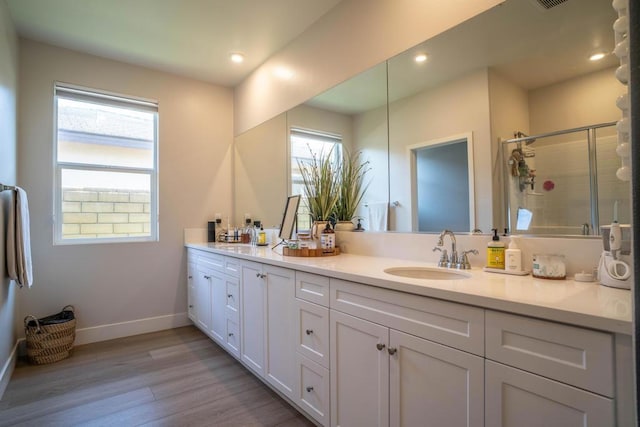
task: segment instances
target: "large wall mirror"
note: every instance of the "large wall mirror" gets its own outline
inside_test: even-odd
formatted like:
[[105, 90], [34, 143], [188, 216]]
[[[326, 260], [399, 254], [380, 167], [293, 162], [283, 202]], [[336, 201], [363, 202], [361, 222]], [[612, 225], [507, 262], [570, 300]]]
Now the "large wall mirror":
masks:
[[[410, 147], [469, 133], [473, 140], [472, 173], [473, 227], [487, 233], [493, 227], [504, 228], [509, 222], [505, 193], [507, 158], [503, 158], [501, 141], [512, 138], [518, 133], [534, 135], [619, 120], [621, 114], [614, 101], [625, 89], [613, 76], [618, 60], [612, 53], [614, 45], [612, 25], [617, 16], [608, 0], [568, 0], [546, 10], [535, 0], [508, 0], [503, 3], [363, 73], [272, 120], [238, 137], [236, 141], [236, 216], [241, 220], [245, 211], [267, 216], [268, 204], [276, 208], [272, 221], [275, 225], [283, 213], [277, 212], [290, 191], [289, 135], [291, 127], [343, 135], [343, 143], [353, 149], [361, 150], [372, 165], [372, 181], [359, 214], [365, 219], [369, 208], [382, 204], [388, 207], [388, 231], [419, 232], [420, 200], [415, 199]], [[618, 194], [624, 195], [628, 186], [598, 167], [598, 189], [602, 192], [614, 185]], [[539, 227], [538, 234], [582, 234], [582, 227]], [[539, 170], [558, 168], [568, 177], [584, 172], [588, 165], [570, 168], [568, 164], [539, 166]], [[604, 143], [597, 154], [604, 161], [615, 162], [617, 158]], [[549, 141], [527, 145], [528, 149], [539, 151], [537, 161], [549, 156], [543, 153]], [[611, 201], [601, 202], [601, 224], [611, 220], [607, 206]], [[261, 148], [249, 148], [245, 141], [258, 132]], [[538, 206], [546, 196], [541, 181], [535, 189]], [[629, 212], [629, 200], [620, 196], [618, 212]], [[599, 51], [608, 53], [599, 61], [589, 61], [588, 56]], [[559, 205], [555, 217], [565, 217], [569, 214]], [[589, 221], [573, 217], [569, 222], [580, 225]], [[266, 128], [272, 128], [278, 135], [266, 136]], [[573, 198], [573, 206], [590, 202]], [[422, 54], [427, 56], [425, 61], [415, 60]], [[557, 185], [553, 195], [561, 194]], [[262, 184], [270, 189], [257, 190]], [[244, 160], [245, 155], [258, 160]]]

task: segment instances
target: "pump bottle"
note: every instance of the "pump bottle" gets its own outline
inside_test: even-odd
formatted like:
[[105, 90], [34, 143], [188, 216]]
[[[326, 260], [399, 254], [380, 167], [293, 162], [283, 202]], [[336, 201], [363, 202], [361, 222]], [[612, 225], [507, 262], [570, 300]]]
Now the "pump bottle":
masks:
[[505, 252], [505, 270], [509, 272], [518, 272], [522, 271], [522, 255], [520, 250], [517, 244], [517, 239], [515, 236], [511, 236], [511, 240], [508, 248]]
[[504, 243], [500, 241], [497, 229], [492, 229], [493, 234], [492, 241], [488, 242], [487, 247], [487, 267], [497, 269], [505, 269], [505, 247]]

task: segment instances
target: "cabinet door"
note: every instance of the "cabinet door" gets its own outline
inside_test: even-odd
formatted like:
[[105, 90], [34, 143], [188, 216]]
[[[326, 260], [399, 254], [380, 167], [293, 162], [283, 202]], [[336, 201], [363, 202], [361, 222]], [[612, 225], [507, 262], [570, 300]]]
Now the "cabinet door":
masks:
[[294, 271], [267, 265], [263, 265], [263, 272], [266, 276], [266, 321], [267, 329], [265, 371], [265, 377], [267, 381], [286, 396], [292, 399], [296, 398], [298, 385], [295, 353], [296, 355], [295, 324], [295, 288]]
[[188, 316], [195, 324], [197, 321], [195, 306], [196, 295], [195, 284], [196, 279], [195, 276], [197, 271], [195, 263], [189, 262], [187, 269], [187, 301], [188, 305], [187, 310]]
[[226, 282], [225, 274], [212, 270], [211, 275], [212, 292], [211, 299], [211, 314], [212, 318], [211, 325], [211, 334], [213, 338], [223, 345], [226, 341], [226, 330], [227, 326], [226, 321]]
[[196, 324], [199, 328], [209, 335], [211, 334], [211, 300], [212, 302], [211, 293], [212, 277], [213, 271], [206, 268], [202, 268], [198, 266], [197, 273], [195, 277], [195, 300]]
[[606, 427], [615, 426], [613, 400], [520, 370], [487, 360], [485, 367], [486, 382], [485, 387], [485, 425], [495, 427]]
[[329, 311], [327, 308], [311, 303], [296, 298], [296, 343], [297, 351], [313, 361], [327, 368], [329, 367], [329, 357], [328, 353], [329, 345]]
[[241, 304], [241, 338], [242, 342], [241, 349], [241, 360], [251, 369], [257, 373], [264, 378], [265, 320], [265, 307], [266, 303], [265, 294], [266, 281], [261, 278], [262, 272], [261, 264], [247, 261], [243, 261], [240, 268]]
[[330, 421], [329, 408], [329, 396], [330, 382], [328, 369], [308, 359], [299, 353], [296, 355], [299, 380], [299, 395], [295, 402], [318, 422], [323, 426], [328, 426]]
[[390, 354], [390, 426], [416, 426], [421, 425], [451, 427], [484, 426], [484, 359], [480, 357], [391, 329], [388, 353]]
[[388, 340], [388, 328], [335, 311], [330, 309], [331, 340], [330, 347], [331, 405], [331, 425], [347, 427], [354, 426], [387, 426], [389, 422], [389, 356], [387, 352]]

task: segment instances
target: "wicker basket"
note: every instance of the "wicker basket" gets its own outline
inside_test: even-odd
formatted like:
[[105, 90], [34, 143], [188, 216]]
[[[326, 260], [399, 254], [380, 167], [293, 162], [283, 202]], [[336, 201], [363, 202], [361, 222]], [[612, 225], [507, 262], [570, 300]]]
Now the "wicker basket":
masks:
[[72, 349], [75, 338], [76, 321], [73, 306], [69, 305], [63, 308], [61, 312], [54, 315], [39, 319], [30, 315], [24, 318], [25, 331], [27, 355], [29, 362], [35, 364], [46, 364], [55, 362], [69, 357]]

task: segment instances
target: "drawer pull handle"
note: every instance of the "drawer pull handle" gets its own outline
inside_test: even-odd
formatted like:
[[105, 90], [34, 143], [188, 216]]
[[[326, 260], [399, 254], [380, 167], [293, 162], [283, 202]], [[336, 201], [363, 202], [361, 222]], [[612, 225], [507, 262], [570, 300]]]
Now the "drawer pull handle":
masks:
[[204, 275], [203, 277], [208, 280], [211, 279], [211, 276]]
[[309, 329], [308, 329], [305, 331], [307, 335], [309, 335], [313, 334], [313, 330]]
[[395, 348], [390, 348], [392, 347], [388, 348], [388, 352], [390, 355], [394, 355], [397, 351], [397, 349]]
[[189, 274], [188, 279], [192, 279], [193, 277], [194, 276], [190, 275]]
[[232, 294], [228, 294], [227, 297], [229, 298], [233, 298], [233, 295]]
[[313, 386], [308, 386], [307, 388], [306, 386], [306, 391], [308, 392], [312, 392], [314, 390]]
[[187, 307], [192, 308], [193, 308], [193, 305], [191, 304]]
[[231, 337], [235, 334], [232, 333], [228, 333], [228, 336]]
[[266, 274], [258, 273], [256, 273], [256, 277], [261, 278], [265, 278], [266, 276]]
[[379, 351], [385, 350], [383, 349], [387, 346], [384, 344], [380, 343], [379, 342], [376, 346]]

